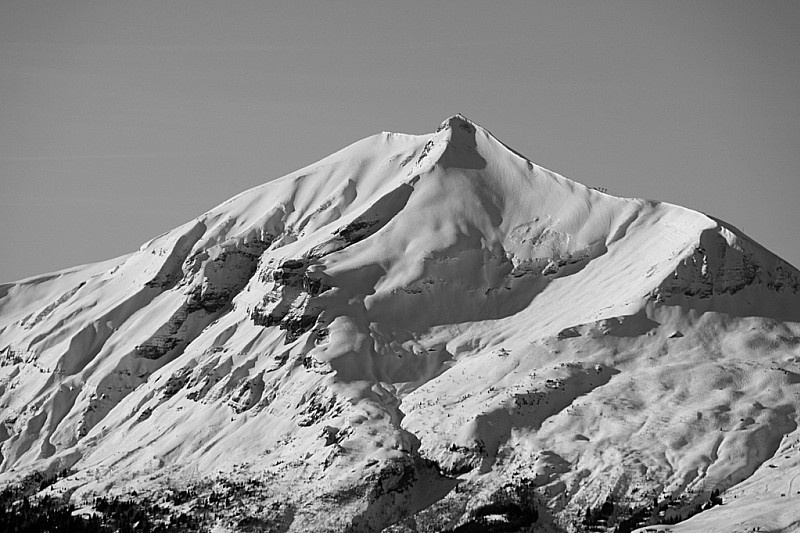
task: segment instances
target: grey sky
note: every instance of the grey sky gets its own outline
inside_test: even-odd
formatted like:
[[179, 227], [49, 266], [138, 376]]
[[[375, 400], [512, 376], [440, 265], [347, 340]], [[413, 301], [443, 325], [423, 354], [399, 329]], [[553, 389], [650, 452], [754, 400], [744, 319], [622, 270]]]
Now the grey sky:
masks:
[[800, 266], [800, 43], [800, 1], [737, 1], [361, 2], [68, 1], [1, 0], [0, 19], [0, 282], [131, 252], [148, 239], [190, 219], [239, 192], [309, 164], [354, 141], [383, 130], [417, 133], [432, 132], [443, 119], [459, 111], [489, 129], [508, 145], [542, 165], [589, 185], [607, 187], [612, 194], [653, 198], [691, 207], [728, 221], [794, 265]]

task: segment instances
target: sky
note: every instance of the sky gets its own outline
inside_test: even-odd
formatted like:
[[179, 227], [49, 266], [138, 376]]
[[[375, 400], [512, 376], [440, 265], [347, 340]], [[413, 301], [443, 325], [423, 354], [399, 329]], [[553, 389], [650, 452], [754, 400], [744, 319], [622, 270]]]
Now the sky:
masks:
[[382, 131], [429, 134], [447, 117], [460, 112], [536, 163], [584, 184], [607, 188], [612, 195], [656, 199], [690, 207], [729, 222], [796, 267], [800, 261], [800, 2], [715, 0], [486, 2], [458, 1], [158, 1], [0, 0], [0, 283], [134, 252], [142, 243], [197, 216], [238, 193], [301, 168], [357, 140]]

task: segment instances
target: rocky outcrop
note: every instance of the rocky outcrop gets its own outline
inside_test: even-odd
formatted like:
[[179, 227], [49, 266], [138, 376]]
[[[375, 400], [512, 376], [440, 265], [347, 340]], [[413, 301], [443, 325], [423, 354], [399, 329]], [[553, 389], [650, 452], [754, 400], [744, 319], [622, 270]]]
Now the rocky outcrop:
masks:
[[308, 270], [315, 260], [310, 258], [284, 260], [276, 269], [265, 268], [259, 275], [259, 281], [266, 282], [268, 289], [261, 301], [250, 312], [250, 317], [255, 324], [266, 327], [277, 326], [286, 332], [285, 342], [289, 344], [314, 327], [322, 308], [315, 304], [314, 299], [331, 287], [323, 281], [321, 274], [312, 275]]
[[212, 257], [209, 253], [198, 254], [188, 259], [186, 269], [196, 274], [185, 283], [186, 301], [175, 311], [170, 319], [148, 340], [136, 346], [135, 351], [136, 356], [151, 359], [159, 359], [173, 350], [193, 340], [187, 335], [189, 322], [197, 322], [191, 330], [200, 332], [219, 312], [232, 305], [233, 298], [242, 290], [255, 273], [262, 253], [269, 247], [270, 241], [260, 240], [247, 243], [227, 243], [219, 246]]
[[673, 272], [655, 291], [655, 301], [666, 301], [675, 296], [703, 299], [724, 295], [733, 295], [748, 287], [755, 286], [762, 287], [772, 292], [788, 292], [792, 294], [800, 294], [800, 281], [795, 270], [776, 257], [771, 264], [759, 259], [753, 245], [743, 238], [723, 229], [715, 229], [703, 233], [698, 244], [689, 255], [684, 258]]

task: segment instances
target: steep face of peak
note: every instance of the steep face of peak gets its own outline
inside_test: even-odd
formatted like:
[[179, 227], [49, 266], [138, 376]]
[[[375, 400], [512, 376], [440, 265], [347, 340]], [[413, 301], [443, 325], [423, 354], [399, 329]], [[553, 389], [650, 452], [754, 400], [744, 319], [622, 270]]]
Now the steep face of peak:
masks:
[[[759, 486], [762, 466], [798, 435], [800, 355], [800, 273], [725, 223], [676, 205], [609, 196], [539, 167], [463, 116], [455, 114], [430, 135], [376, 134], [304, 168], [241, 194], [121, 258], [0, 286], [0, 482], [16, 482], [32, 472], [75, 472], [54, 486], [88, 502], [101, 490], [134, 497], [165, 498], [169, 487], [182, 486], [220, 518], [216, 527], [269, 523], [288, 531], [377, 531], [389, 526], [420, 531], [484, 527], [489, 519], [526, 528], [539, 519], [556, 532], [597, 526], [685, 514], [707, 502], [710, 489], [727, 490], [748, 479]], [[787, 466], [787, 481], [800, 472], [797, 460]], [[241, 502], [238, 512], [221, 501]]]
[[754, 242], [738, 230], [720, 221], [716, 221], [716, 227], [703, 231], [691, 251], [683, 255], [677, 267], [660, 285], [654, 292], [655, 301], [706, 311], [718, 311], [737, 316], [764, 316], [779, 320], [800, 321], [800, 311], [796, 304], [800, 296], [800, 273], [792, 266]]

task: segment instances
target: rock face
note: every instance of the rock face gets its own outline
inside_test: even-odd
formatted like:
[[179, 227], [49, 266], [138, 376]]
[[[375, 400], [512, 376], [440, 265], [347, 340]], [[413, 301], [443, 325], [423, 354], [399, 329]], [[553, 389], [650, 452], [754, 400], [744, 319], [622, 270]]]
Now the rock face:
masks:
[[680, 295], [705, 299], [720, 295], [731, 295], [746, 289], [750, 290], [769, 291], [779, 294], [800, 294], [800, 282], [794, 269], [779, 261], [765, 261], [759, 258], [759, 250], [749, 240], [727, 229], [723, 231], [705, 232], [690, 256], [685, 257], [671, 277], [666, 280], [659, 289], [658, 297], [665, 298]]
[[322, 309], [316, 304], [316, 296], [329, 289], [320, 278], [309, 276], [307, 271], [312, 258], [286, 260], [273, 270], [268, 268], [258, 276], [261, 282], [269, 282], [271, 278], [270, 288], [261, 301], [251, 310], [250, 317], [255, 324], [267, 327], [276, 326], [285, 331], [285, 343], [290, 344], [313, 327]]
[[0, 482], [8, 484], [67, 471], [48, 491], [82, 502], [106, 493], [167, 503], [203, 525], [221, 530], [340, 531], [517, 531], [535, 525], [549, 531], [620, 530], [681, 520], [674, 530], [730, 531], [733, 523], [790, 531], [800, 518], [793, 501], [800, 477], [800, 272], [725, 223], [674, 205], [613, 197], [545, 170], [502, 145], [490, 133], [461, 116], [453, 116], [430, 135], [381, 134], [362, 140], [309, 167], [246, 192], [123, 257], [0, 286]]

